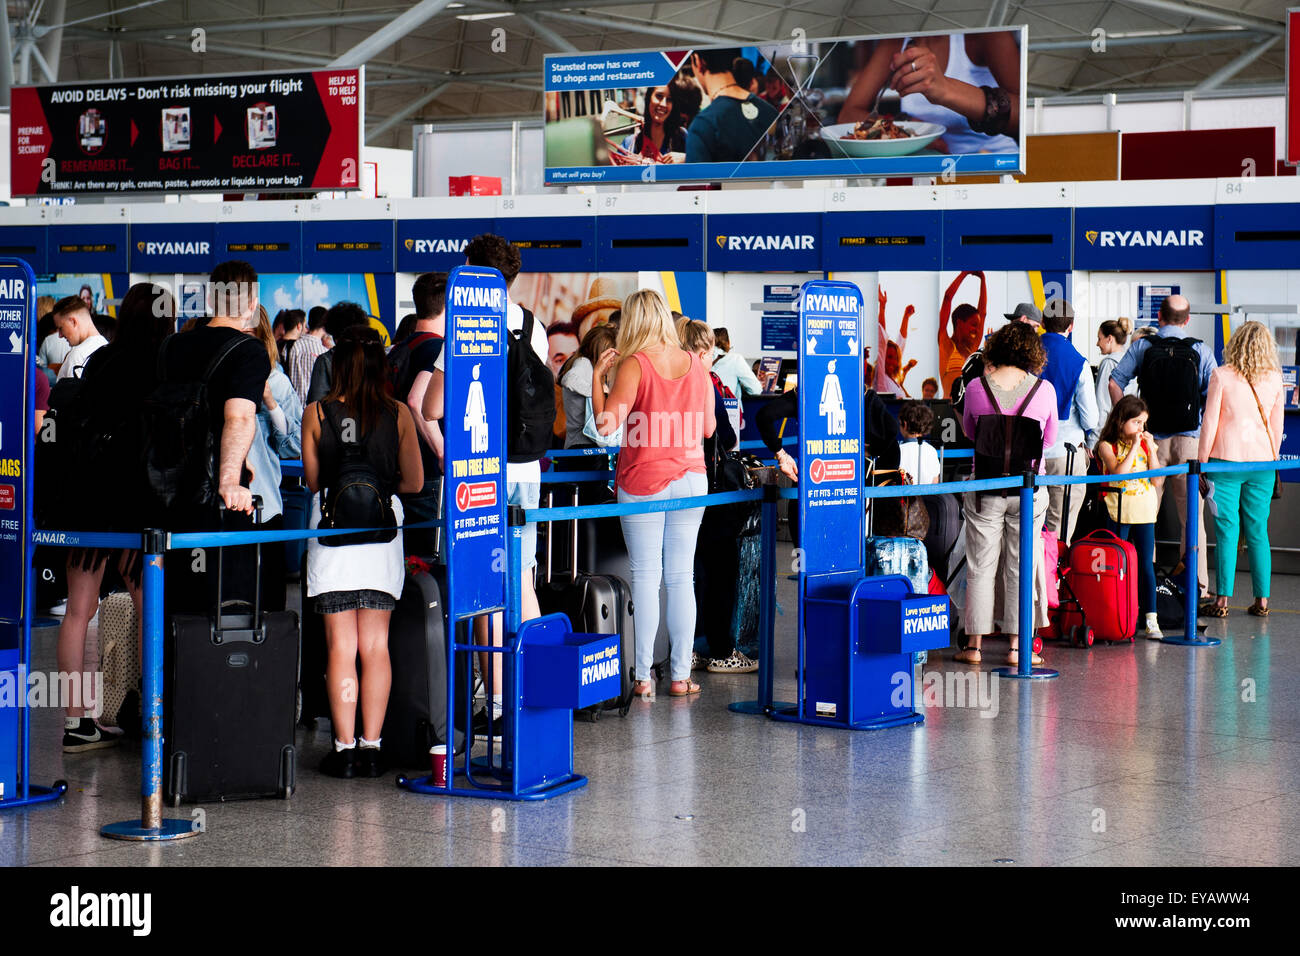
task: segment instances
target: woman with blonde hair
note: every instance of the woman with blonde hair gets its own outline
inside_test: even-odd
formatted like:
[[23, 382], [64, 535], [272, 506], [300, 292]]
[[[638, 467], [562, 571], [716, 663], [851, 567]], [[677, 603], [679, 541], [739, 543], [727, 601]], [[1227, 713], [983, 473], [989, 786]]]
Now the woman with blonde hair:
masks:
[[[1215, 369], [1210, 377], [1199, 442], [1199, 461], [1272, 461], [1278, 458], [1283, 431], [1283, 385], [1275, 341], [1267, 326], [1250, 320], [1233, 332], [1224, 350], [1225, 364]], [[1239, 535], [1245, 536], [1255, 601], [1248, 611], [1254, 616], [1267, 617], [1271, 561], [1267, 526], [1277, 474], [1273, 471], [1217, 472], [1201, 480], [1218, 509], [1214, 518], [1217, 541], [1215, 554], [1217, 598], [1201, 606], [1201, 616], [1226, 617], [1228, 600], [1233, 593]]]
[[[698, 356], [682, 348], [670, 311], [659, 292], [643, 289], [629, 295], [623, 303], [616, 347], [605, 350], [593, 367], [591, 396], [597, 430], [607, 436], [625, 426], [616, 479], [619, 503], [689, 498], [707, 493], [707, 482], [702, 440], [714, 434], [716, 422], [710, 379]], [[661, 576], [667, 584], [667, 608], [671, 655], [671, 697], [697, 694], [701, 688], [690, 679], [697, 610], [694, 595], [693, 561], [703, 507], [664, 512], [629, 515], [620, 518], [630, 560], [636, 641], [636, 694], [648, 700], [655, 694], [651, 671], [659, 618]], [[616, 376], [607, 396], [602, 386], [606, 374], [617, 363]]]

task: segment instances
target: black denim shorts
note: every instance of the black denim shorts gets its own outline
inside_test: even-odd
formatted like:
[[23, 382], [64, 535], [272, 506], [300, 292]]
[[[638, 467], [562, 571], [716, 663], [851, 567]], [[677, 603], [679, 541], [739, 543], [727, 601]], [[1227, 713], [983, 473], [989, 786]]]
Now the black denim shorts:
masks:
[[315, 611], [320, 614], [332, 614], [364, 609], [391, 611], [396, 608], [396, 599], [387, 592], [369, 589], [330, 591], [313, 598]]

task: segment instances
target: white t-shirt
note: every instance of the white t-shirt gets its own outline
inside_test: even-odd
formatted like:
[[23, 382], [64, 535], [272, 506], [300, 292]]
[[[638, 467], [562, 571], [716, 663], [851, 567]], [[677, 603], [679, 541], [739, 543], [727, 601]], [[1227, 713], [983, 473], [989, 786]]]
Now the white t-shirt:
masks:
[[914, 441], [900, 441], [900, 470], [907, 472], [916, 484], [926, 484], [939, 482], [941, 470], [937, 452], [928, 442]]
[[[506, 479], [507, 483], [540, 483], [540, 461], [519, 463], [507, 462]], [[548, 348], [546, 329], [541, 320], [535, 316], [530, 344], [536, 355], [545, 362]], [[514, 332], [523, 330], [524, 316], [522, 307], [508, 300], [506, 314], [506, 326], [508, 331]], [[448, 345], [441, 350], [434, 366], [439, 371], [445, 371], [445, 356], [450, 345], [450, 329], [448, 329]], [[453, 419], [449, 416], [444, 416], [444, 426]]]
[[64, 359], [57, 376], [59, 380], [75, 375], [80, 378], [82, 369], [93, 352], [109, 343], [103, 336], [97, 334], [88, 338], [78, 345], [70, 348]]
[[46, 336], [41, 343], [37, 354], [36, 361], [39, 366], [46, 367], [62, 363], [71, 347], [67, 342], [57, 331]]

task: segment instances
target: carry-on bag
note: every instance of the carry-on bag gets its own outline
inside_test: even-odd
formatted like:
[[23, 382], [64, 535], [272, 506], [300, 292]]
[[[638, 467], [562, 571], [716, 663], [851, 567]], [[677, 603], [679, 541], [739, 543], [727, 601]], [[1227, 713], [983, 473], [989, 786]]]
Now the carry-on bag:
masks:
[[[574, 561], [570, 561], [567, 579], [555, 579], [552, 566], [555, 522], [547, 530], [544, 554], [544, 578], [536, 590], [539, 606], [543, 614], [559, 612], [567, 615], [574, 633], [620, 634], [620, 695], [576, 712], [586, 720], [596, 721], [602, 711], [617, 710], [624, 717], [630, 708], [634, 683], [635, 645], [631, 591], [625, 580], [614, 575], [579, 572]], [[570, 556], [578, 554], [578, 522], [571, 522]], [[576, 484], [572, 492], [572, 506], [577, 507], [579, 496]], [[547, 507], [553, 507], [554, 491], [547, 491]]]
[[[1068, 550], [1068, 566], [1065, 579], [1096, 639], [1112, 642], [1132, 641], [1136, 633], [1138, 617], [1137, 557], [1134, 546], [1109, 530], [1098, 530], [1076, 541]], [[1063, 619], [1061, 626], [1063, 634], [1065, 623]]]
[[[165, 656], [167, 662], [164, 719], [164, 792], [173, 806], [184, 800], [199, 802], [272, 796], [289, 798], [295, 786], [295, 707], [299, 655], [299, 622], [293, 611], [262, 611], [261, 544], [255, 548], [257, 574], [253, 602], [220, 601], [211, 615], [177, 614], [172, 617]], [[216, 551], [218, 596], [222, 594], [224, 548]], [[260, 524], [260, 499], [253, 499]]]

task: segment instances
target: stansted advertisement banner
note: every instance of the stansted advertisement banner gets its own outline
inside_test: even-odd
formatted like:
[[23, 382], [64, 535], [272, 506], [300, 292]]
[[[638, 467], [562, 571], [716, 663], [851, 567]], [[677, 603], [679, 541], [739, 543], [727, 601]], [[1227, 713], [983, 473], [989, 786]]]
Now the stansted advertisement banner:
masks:
[[612, 182], [930, 175], [1023, 172], [1027, 29], [1015, 27], [930, 34], [874, 36], [728, 47], [546, 56], [545, 61], [545, 183], [552, 185]]

